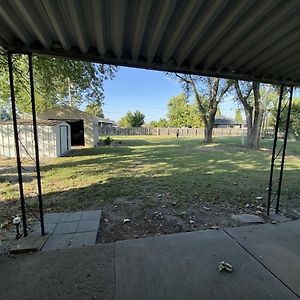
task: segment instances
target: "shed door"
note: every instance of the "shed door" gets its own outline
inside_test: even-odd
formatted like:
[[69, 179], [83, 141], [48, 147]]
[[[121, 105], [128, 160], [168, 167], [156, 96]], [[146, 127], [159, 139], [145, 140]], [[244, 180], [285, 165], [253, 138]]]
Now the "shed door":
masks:
[[68, 146], [68, 126], [64, 125], [60, 125], [60, 155], [62, 155], [67, 152], [69, 151]]

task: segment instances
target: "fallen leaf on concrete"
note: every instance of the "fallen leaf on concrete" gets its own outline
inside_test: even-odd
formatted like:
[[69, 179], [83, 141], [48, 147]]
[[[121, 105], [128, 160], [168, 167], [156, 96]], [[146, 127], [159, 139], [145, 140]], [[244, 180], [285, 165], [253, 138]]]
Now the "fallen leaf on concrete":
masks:
[[210, 229], [217, 230], [219, 230], [220, 227], [216, 226], [211, 226]]
[[275, 224], [276, 224], [278, 223], [274, 220], [270, 223]]
[[226, 262], [222, 261], [219, 264], [219, 270], [220, 272], [224, 271], [229, 272], [233, 272], [233, 266], [230, 264]]

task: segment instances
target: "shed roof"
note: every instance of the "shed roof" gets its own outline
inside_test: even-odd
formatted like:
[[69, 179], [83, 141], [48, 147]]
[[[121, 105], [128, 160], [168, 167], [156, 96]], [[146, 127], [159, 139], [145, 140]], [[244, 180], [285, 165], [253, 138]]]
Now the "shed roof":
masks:
[[177, 0], [89, 0], [35, 0], [31, 1], [17, 0], [1, 0], [0, 5], [0, 45], [6, 50], [37, 53], [107, 63], [159, 70], [181, 72], [274, 83], [300, 85], [300, 0], [191, 0], [187, 1]]
[[[56, 120], [37, 120], [37, 126], [54, 126], [59, 124], [63, 124], [67, 125], [68, 124], [62, 121]], [[18, 121], [18, 125], [33, 125], [33, 121], [30, 119], [19, 119]], [[13, 125], [13, 122], [11, 121], [1, 121], [0, 124], [4, 124]]]

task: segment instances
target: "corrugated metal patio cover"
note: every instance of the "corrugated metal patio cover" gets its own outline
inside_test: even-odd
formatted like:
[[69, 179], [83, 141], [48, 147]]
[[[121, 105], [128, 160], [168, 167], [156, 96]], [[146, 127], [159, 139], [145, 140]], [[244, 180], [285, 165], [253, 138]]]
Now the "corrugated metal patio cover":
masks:
[[39, 53], [128, 66], [217, 76], [287, 84], [300, 85], [300, 0], [147, 0], [30, 0], [0, 0], [0, 43], [3, 48], [16, 51]]

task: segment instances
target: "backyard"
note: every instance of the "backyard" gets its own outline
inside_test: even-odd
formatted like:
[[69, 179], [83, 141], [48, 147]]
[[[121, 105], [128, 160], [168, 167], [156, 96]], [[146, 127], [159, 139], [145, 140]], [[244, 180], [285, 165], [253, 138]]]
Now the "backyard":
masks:
[[[45, 212], [70, 211], [101, 208], [103, 212], [98, 242], [107, 242], [125, 239], [203, 229], [217, 229], [221, 227], [237, 225], [231, 219], [230, 214], [248, 212], [264, 216], [267, 197], [272, 140], [262, 140], [260, 150], [246, 150], [242, 145], [242, 138], [219, 138], [212, 144], [205, 144], [197, 138], [187, 138], [144, 136], [116, 136], [110, 146], [101, 145], [95, 148], [73, 150], [68, 156], [49, 160], [42, 161], [42, 177]], [[299, 142], [290, 141], [288, 145], [281, 202], [281, 212], [292, 218], [299, 218], [300, 214], [300, 151]], [[0, 217], [1, 223], [20, 213], [18, 195], [17, 177], [14, 160], [0, 160]], [[37, 210], [37, 201], [35, 195], [35, 186], [30, 175], [30, 169], [25, 172], [25, 188], [28, 204]]]

